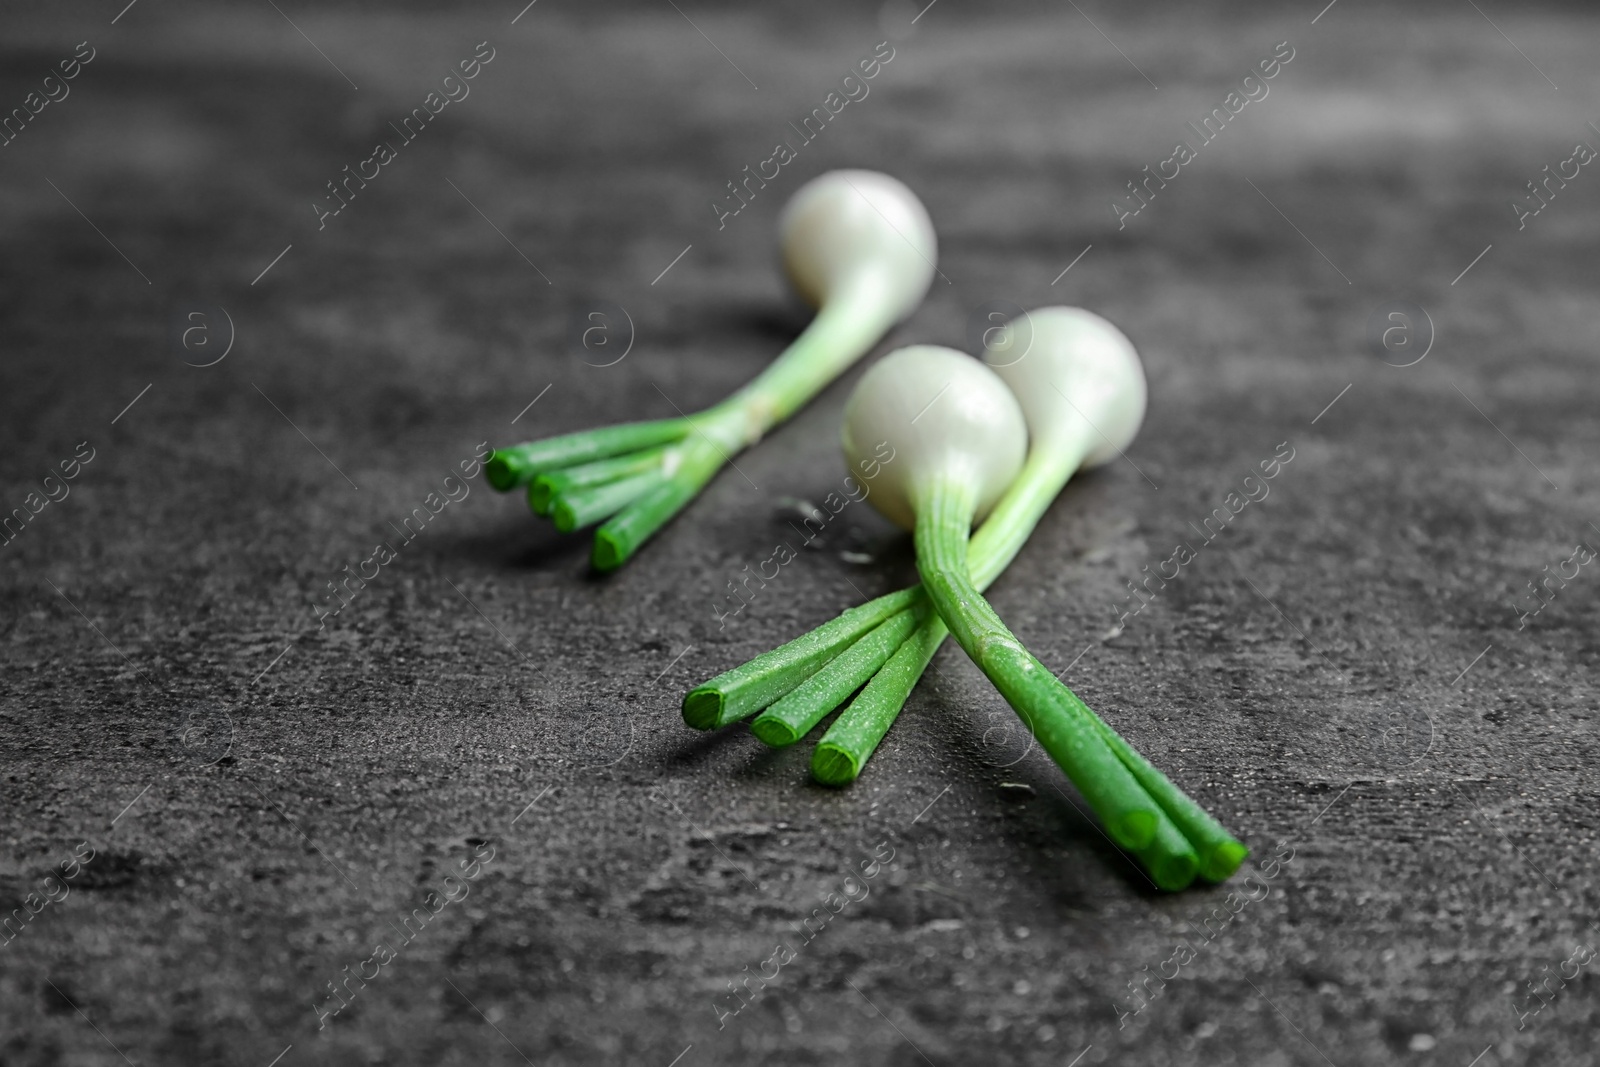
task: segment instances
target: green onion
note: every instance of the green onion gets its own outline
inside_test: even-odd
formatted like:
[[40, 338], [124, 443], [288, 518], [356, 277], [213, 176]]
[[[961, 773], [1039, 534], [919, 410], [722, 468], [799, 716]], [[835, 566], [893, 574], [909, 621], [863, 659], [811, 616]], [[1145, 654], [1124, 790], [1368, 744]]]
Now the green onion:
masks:
[[[968, 546], [967, 528], [982, 502], [967, 501], [977, 484], [968, 471], [907, 486], [905, 500], [875, 501], [892, 518], [917, 522], [919, 566], [936, 603], [961, 621], [957, 636], [1056, 762], [1069, 773], [1119, 843], [1133, 851], [1161, 888], [1180, 889], [1198, 874], [1214, 882], [1235, 872], [1248, 851], [1037, 662], [990, 609], [980, 594], [1016, 555], [1049, 504], [1079, 465], [1097, 465], [1117, 456], [1135, 435], [1144, 410], [1144, 383], [1135, 351], [1114, 325], [1079, 309], [1053, 308], [1030, 313], [1034, 358], [1003, 361], [995, 368], [1024, 408], [1034, 443], [1022, 471]], [[926, 612], [923, 587], [913, 587], [914, 599], [817, 670], [809, 680], [788, 682], [789, 695], [755, 720], [751, 730], [770, 743], [791, 744], [863, 681], [865, 686], [824, 737], [812, 757], [813, 776], [827, 784], [846, 785], [860, 773], [948, 632], [941, 614]], [[910, 634], [883, 660], [883, 646], [908, 629]], [[758, 666], [760, 658], [726, 676]], [[846, 453], [853, 433], [847, 421]], [[760, 684], [746, 673], [746, 686]]]
[[[548, 513], [564, 531], [607, 518], [596, 532], [591, 563], [602, 572], [620, 567], [660, 528], [687, 505], [730, 459], [799, 409], [854, 362], [921, 302], [935, 273], [937, 242], [925, 208], [910, 190], [893, 178], [871, 171], [833, 171], [807, 182], [786, 206], [779, 223], [786, 268], [796, 289], [819, 310], [810, 325], [762, 374], [722, 402], [693, 416], [596, 429], [497, 450], [486, 465], [490, 484], [502, 490], [533, 484], [528, 498], [535, 513]], [[604, 459], [616, 462], [602, 482], [583, 482]], [[623, 484], [608, 474], [631, 464], [641, 466]], [[658, 468], [640, 455], [661, 447]], [[581, 480], [564, 484], [562, 473]]]
[[653, 471], [587, 488], [576, 488], [554, 497], [551, 502], [550, 515], [557, 530], [567, 533], [610, 517], [660, 484], [660, 476]]
[[624, 424], [560, 436], [493, 451], [485, 465], [485, 473], [491, 485], [498, 490], [505, 491], [526, 485], [542, 472], [589, 462], [679, 440], [687, 432], [688, 420], [680, 418]]
[[562, 469], [548, 471], [536, 476], [529, 486], [528, 495], [531, 511], [542, 516], [549, 515], [554, 496], [575, 490], [592, 488], [635, 475], [660, 470], [667, 451], [665, 448], [653, 448], [618, 457], [603, 459]]
[[[1077, 308], [1051, 307], [1028, 312], [1023, 323], [1012, 323], [999, 333], [985, 355], [1021, 405], [1031, 438], [1029, 454], [1021, 472], [971, 541], [969, 553], [973, 586], [981, 593], [1009, 566], [1060, 491], [1077, 470], [1103, 464], [1116, 457], [1135, 438], [1146, 407], [1147, 391], [1137, 351], [1119, 329], [1098, 315]], [[928, 652], [916, 674], [877, 687], [842, 712], [822, 741], [813, 768], [826, 765], [833, 777], [817, 773], [818, 781], [836, 785], [848, 784], [854, 776], [839, 780], [838, 768], [863, 766], [889, 727], [948, 630], [936, 612], [922, 622], [916, 642]]]
[[751, 730], [763, 741], [775, 748], [793, 744], [811, 730], [829, 710], [837, 706], [860, 686], [862, 680], [872, 676], [909, 637], [926, 610], [907, 609], [895, 614], [858, 640], [802, 684], [767, 709], [752, 723]]
[[969, 581], [966, 553], [970, 525], [979, 503], [981, 487], [957, 468], [933, 475], [917, 492], [915, 543], [923, 587], [962, 647], [1005, 697], [1047, 753], [1062, 767], [1100, 818], [1115, 843], [1134, 851], [1150, 845], [1168, 818], [1107, 745], [1084, 705], [1032, 656], [1000, 621]]
[[701, 730], [721, 727], [746, 718], [777, 701], [861, 637], [920, 598], [920, 590], [913, 588], [885, 596], [844, 612], [835, 619], [794, 640], [714, 678], [686, 694], [683, 703], [683, 715], [687, 724]]
[[[985, 590], [1011, 563], [1059, 492], [1078, 469], [1106, 462], [1133, 438], [1144, 413], [1146, 391], [1137, 353], [1118, 329], [1101, 317], [1080, 309], [1057, 307], [1027, 313], [1025, 357], [1013, 356], [1021, 326], [1008, 326], [988, 354], [1021, 402], [1032, 440], [1026, 463], [970, 544], [973, 586]], [[827, 702], [842, 689], [846, 695], [873, 678], [871, 686], [840, 715], [823, 739], [813, 763], [815, 777], [826, 784], [844, 785], [853, 780], [892, 724], [927, 663], [948, 632], [937, 613], [927, 613], [916, 632], [916, 643], [927, 655], [907, 653], [894, 661], [893, 679], [872, 677], [877, 667], [841, 659], [823, 669], [834, 676], [834, 684], [806, 689], [807, 706], [792, 703], [786, 711], [793, 721], [820, 721], [842, 701]], [[783, 737], [781, 730], [761, 728], [761, 718], [751, 725], [758, 737]], [[913, 673], [904, 671], [911, 662], [919, 664]], [[1117, 436], [1104, 438], [1097, 426]], [[1068, 394], [1078, 397], [1077, 406], [1067, 401]], [[1089, 408], [1091, 418], [1076, 407]]]
[[931, 612], [909, 639], [905, 641], [873, 676], [849, 707], [832, 725], [814, 751], [811, 767], [813, 776], [821, 784], [842, 787], [853, 782], [884, 736], [948, 632], [941, 617]]

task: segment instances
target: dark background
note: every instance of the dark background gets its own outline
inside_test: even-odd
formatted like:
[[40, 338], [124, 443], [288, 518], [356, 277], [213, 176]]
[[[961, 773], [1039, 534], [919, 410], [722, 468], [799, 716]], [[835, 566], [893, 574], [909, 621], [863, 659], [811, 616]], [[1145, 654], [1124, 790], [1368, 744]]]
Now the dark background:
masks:
[[[1596, 936], [1595, 578], [1589, 567], [1521, 630], [1513, 604], [1582, 540], [1598, 547], [1594, 351], [1600, 177], [1588, 166], [1520, 233], [1509, 200], [1581, 140], [1600, 147], [1596, 17], [1583, 9], [1505, 3], [1079, 4], [897, 6], [536, 3], [380, 4], [96, 2], [9, 6], [0, 18], [0, 108], [10, 110], [84, 39], [98, 55], [0, 156], [0, 504], [12, 509], [84, 440], [96, 457], [1, 553], [0, 894], [13, 909], [84, 841], [96, 857], [0, 951], [0, 1064], [708, 1064], [1579, 1064], [1593, 1053], [1597, 988], [1586, 969], [1535, 1015], [1528, 990]], [[955, 647], [944, 649], [861, 781], [838, 793], [808, 783], [809, 743], [774, 754], [740, 728], [702, 737], [679, 720], [682, 691], [911, 576], [907, 539], [858, 505], [723, 631], [713, 621], [729, 579], [771, 553], [798, 505], [840, 484], [836, 431], [851, 374], [727, 471], [620, 574], [590, 577], [587, 536], [559, 537], [481, 479], [322, 631], [312, 605], [484, 440], [496, 444], [710, 404], [758, 372], [807, 321], [776, 267], [775, 213], [805, 179], [840, 165], [893, 172], [929, 206], [947, 279], [877, 352], [917, 339], [967, 346], [967, 318], [986, 301], [1081, 304], [1121, 324], [1147, 361], [1151, 412], [1128, 458], [1069, 486], [991, 599], [1037, 655], [1266, 859], [1294, 855], [1152, 1003], [1119, 1029], [1115, 1004], [1225, 902], [1230, 886], [1159, 896], [1101, 836], [1053, 765], [1005, 729], [1012, 713]], [[708, 202], [887, 38], [896, 58], [752, 206], [718, 232]], [[1296, 57], [1231, 127], [1120, 233], [1109, 202], [1284, 39]], [[485, 39], [497, 57], [322, 233], [310, 204]], [[1114, 633], [1114, 604], [1283, 441], [1296, 458], [1160, 598]], [[881, 842], [896, 860], [720, 1032], [712, 1004]], [[493, 847], [481, 874], [324, 1030], [312, 1006], [461, 860]], [[1368, 316], [1396, 299], [1422, 305], [1437, 333], [1424, 361], [1397, 369], [1367, 339]], [[570, 318], [597, 300], [625, 308], [635, 343], [617, 365], [571, 344]], [[172, 321], [200, 303], [209, 332], [179, 344]]]

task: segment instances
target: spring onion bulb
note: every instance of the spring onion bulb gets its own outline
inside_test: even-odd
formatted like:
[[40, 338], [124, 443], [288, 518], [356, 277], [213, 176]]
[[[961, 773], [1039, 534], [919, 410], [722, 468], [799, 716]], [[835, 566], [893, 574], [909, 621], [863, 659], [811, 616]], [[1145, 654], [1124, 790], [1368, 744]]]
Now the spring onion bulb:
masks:
[[490, 483], [500, 490], [528, 487], [530, 507], [565, 531], [603, 521], [595, 535], [592, 563], [604, 572], [621, 566], [652, 535], [693, 499], [726, 462], [796, 411], [860, 357], [921, 302], [934, 276], [937, 245], [931, 221], [920, 200], [900, 181], [875, 171], [844, 170], [825, 173], [804, 185], [786, 205], [779, 222], [784, 264], [793, 286], [818, 312], [807, 328], [763, 373], [721, 403], [692, 416], [626, 424], [570, 434], [497, 450], [485, 466]]

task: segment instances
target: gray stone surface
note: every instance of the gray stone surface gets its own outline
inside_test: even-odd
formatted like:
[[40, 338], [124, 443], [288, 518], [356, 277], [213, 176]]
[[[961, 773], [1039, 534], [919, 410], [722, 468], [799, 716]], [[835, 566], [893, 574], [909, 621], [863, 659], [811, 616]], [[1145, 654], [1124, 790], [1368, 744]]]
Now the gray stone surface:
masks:
[[[518, 5], [214, 7], [67, 3], [1, 15], [0, 105], [9, 110], [85, 38], [96, 57], [0, 156], [0, 491], [12, 509], [85, 440], [93, 461], [1, 551], [0, 892], [16, 908], [62, 863], [77, 876], [0, 948], [0, 1064], [460, 1064], [1584, 1064], [1592, 1055], [1597, 994], [1587, 965], [1535, 1015], [1527, 988], [1595, 939], [1595, 577], [1588, 566], [1521, 630], [1512, 603], [1596, 531], [1596, 176], [1588, 166], [1520, 231], [1508, 201], [1581, 138], [1600, 146], [1594, 16], [1577, 8], [1340, 4], [1027, 7], [1002, 13], [959, 4], [852, 9], [631, 6], [602, 12], [545, 0], [511, 23]], [[1127, 458], [1070, 486], [991, 600], [1041, 658], [1253, 847], [1273, 877], [1224, 925], [1230, 886], [1160, 896], [1105, 842], [1055, 768], [1005, 730], [1011, 713], [956, 648], [944, 650], [860, 783], [839, 793], [808, 784], [809, 744], [770, 753], [741, 728], [703, 737], [679, 721], [682, 690], [911, 575], [906, 539], [857, 506], [724, 631], [712, 619], [725, 582], [787, 535], [788, 499], [819, 499], [845, 475], [834, 437], [852, 375], [749, 453], [617, 576], [588, 575], [585, 537], [557, 537], [479, 480], [322, 630], [312, 612], [328, 581], [363, 558], [477, 446], [707, 405], [755, 373], [805, 321], [774, 266], [776, 209], [807, 177], [844, 164], [890, 170], [922, 194], [939, 228], [944, 282], [890, 340], [959, 343], [982, 301], [1084, 304], [1123, 325], [1147, 359], [1150, 420]], [[892, 32], [896, 53], [871, 88], [720, 233], [708, 201]], [[1119, 231], [1110, 201], [1285, 38], [1296, 56], [1215, 142]], [[311, 203], [485, 39], [496, 58], [320, 233]], [[1155, 601], [1112, 633], [1125, 582], [1157, 562], [1283, 441], [1295, 459]], [[316, 1005], [463, 862], [476, 876], [320, 1031]], [[1388, 367], [1365, 341], [1370, 312], [1402, 298], [1426, 307], [1438, 337], [1422, 363]], [[625, 307], [637, 333], [626, 360], [597, 368], [570, 349], [568, 319], [595, 299]], [[786, 940], [799, 950], [757, 1002], [719, 1026], [714, 1000]], [[794, 928], [878, 848], [894, 859], [808, 943]], [[222, 350], [176, 344], [171, 321], [194, 301], [226, 309], [236, 338]], [[1197, 953], [1138, 1015], [1127, 983], [1160, 970], [1186, 936]]]

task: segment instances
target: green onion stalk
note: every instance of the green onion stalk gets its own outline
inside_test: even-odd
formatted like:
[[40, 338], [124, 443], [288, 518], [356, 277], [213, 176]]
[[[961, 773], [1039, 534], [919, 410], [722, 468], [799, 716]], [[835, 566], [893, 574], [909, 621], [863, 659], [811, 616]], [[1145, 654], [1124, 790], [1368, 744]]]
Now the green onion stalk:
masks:
[[907, 187], [889, 176], [871, 171], [831, 171], [805, 184], [786, 205], [779, 225], [789, 279], [818, 312], [803, 333], [760, 375], [720, 403], [692, 415], [610, 426], [497, 449], [486, 463], [487, 480], [499, 490], [526, 489], [531, 510], [566, 533], [598, 522], [591, 562], [598, 571], [613, 571], [632, 557], [644, 542], [684, 508], [732, 458], [801, 408], [857, 360], [921, 302], [935, 273], [936, 239], [926, 209]]
[[[1162, 888], [1180, 889], [1197, 875], [1219, 882], [1234, 873], [1248, 851], [1044, 668], [1009, 631], [980, 594], [1016, 556], [1046, 510], [1075, 471], [1117, 457], [1136, 433], [1145, 408], [1145, 385], [1136, 352], [1121, 332], [1100, 317], [1076, 308], [1047, 308], [1010, 327], [986, 355], [1024, 413], [1031, 445], [1021, 469], [969, 542], [970, 525], [986, 507], [966, 463], [935, 463], [884, 510], [893, 519], [914, 528], [923, 584], [870, 602], [693, 690], [685, 697], [684, 716], [691, 725], [709, 729], [758, 714], [750, 728], [764, 742], [778, 747], [796, 742], [859, 689], [812, 754], [812, 775], [827, 785], [853, 782], [882, 739], [953, 623], [957, 640], [1000, 690], [1044, 748], [1075, 782], [1119, 844], [1136, 854]], [[885, 412], [853, 398], [846, 442], [884, 422]], [[928, 376], [925, 358], [895, 377], [888, 392], [907, 393], [907, 379]], [[933, 374], [955, 380], [965, 377], [958, 362]], [[1003, 423], [991, 413], [977, 427]], [[969, 392], [982, 393], [982, 382], [969, 384]]]

